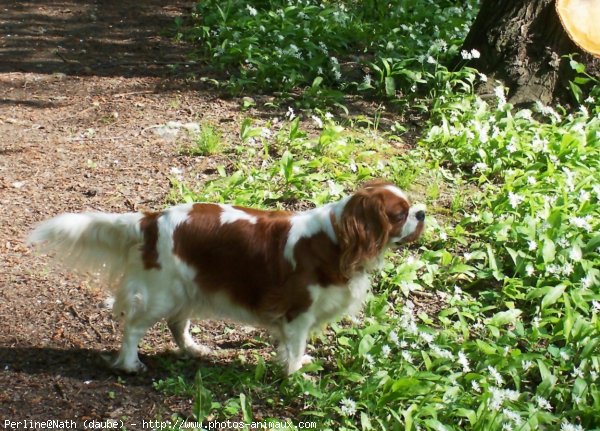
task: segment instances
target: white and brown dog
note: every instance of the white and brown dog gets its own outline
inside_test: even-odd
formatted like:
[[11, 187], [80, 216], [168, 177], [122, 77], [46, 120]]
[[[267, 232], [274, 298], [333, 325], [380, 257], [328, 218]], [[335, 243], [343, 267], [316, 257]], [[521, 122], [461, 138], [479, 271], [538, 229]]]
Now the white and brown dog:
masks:
[[31, 233], [28, 244], [39, 244], [76, 269], [109, 272], [115, 297], [113, 315], [124, 319], [124, 332], [121, 349], [112, 366], [128, 372], [136, 372], [145, 368], [138, 358], [138, 343], [150, 327], [161, 319], [165, 318], [177, 344], [185, 352], [195, 355], [207, 354], [209, 349], [195, 343], [188, 330], [191, 318], [214, 318], [227, 319], [266, 328], [278, 339], [280, 353], [289, 373], [297, 371], [308, 358], [304, 352], [310, 331], [344, 314], [354, 313], [359, 310], [370, 287], [368, 272], [378, 266], [386, 248], [418, 239], [424, 228], [425, 211], [422, 205], [411, 206], [406, 194], [389, 182], [369, 182], [353, 194], [337, 202], [303, 212], [268, 211], [211, 203], [184, 204], [155, 213], [108, 214], [104, 213], [63, 214], [44, 222]]

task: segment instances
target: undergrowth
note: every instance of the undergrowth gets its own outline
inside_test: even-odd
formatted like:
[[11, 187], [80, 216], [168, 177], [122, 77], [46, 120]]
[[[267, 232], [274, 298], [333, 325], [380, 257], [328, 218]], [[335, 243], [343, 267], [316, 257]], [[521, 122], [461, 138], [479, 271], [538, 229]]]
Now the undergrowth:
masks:
[[[198, 421], [238, 418], [246, 423], [258, 418], [291, 425], [313, 420], [321, 430], [599, 430], [600, 394], [600, 238], [598, 234], [600, 190], [600, 111], [598, 82], [589, 95], [572, 88], [581, 104], [576, 113], [539, 104], [531, 109], [517, 109], [505, 101], [506, 89], [497, 84], [495, 97], [484, 101], [472, 91], [476, 82], [487, 78], [467, 66], [450, 72], [438, 61], [456, 53], [472, 10], [460, 9], [451, 2], [265, 2], [207, 2], [198, 4], [196, 29], [185, 34], [202, 42], [202, 54], [224, 70], [234, 68], [228, 84], [239, 88], [291, 90], [318, 82], [338, 91], [367, 91], [405, 101], [415, 85], [431, 115], [416, 146], [401, 152], [394, 143], [402, 141], [401, 128], [385, 131], [361, 128], [319, 111], [303, 122], [291, 108], [285, 121], [247, 119], [240, 125], [240, 140], [233, 148], [233, 163], [219, 167], [217, 176], [198, 185], [190, 178], [174, 180], [173, 199], [179, 201], [209, 200], [261, 207], [301, 209], [333, 201], [350, 192], [363, 180], [378, 177], [394, 181], [429, 206], [428, 231], [417, 247], [390, 254], [385, 268], [374, 276], [374, 291], [360, 320], [335, 324], [311, 341], [317, 363], [284, 380], [279, 367], [259, 356], [232, 373], [200, 366], [197, 379], [183, 379], [175, 368], [172, 377], [156, 384], [161, 391], [181, 393], [197, 401], [192, 413]], [[356, 80], [341, 66], [352, 61], [367, 67], [371, 77]], [[382, 28], [365, 24], [377, 19]], [[436, 304], [433, 310], [423, 305], [424, 301]], [[584, 73], [574, 59], [572, 66]]]

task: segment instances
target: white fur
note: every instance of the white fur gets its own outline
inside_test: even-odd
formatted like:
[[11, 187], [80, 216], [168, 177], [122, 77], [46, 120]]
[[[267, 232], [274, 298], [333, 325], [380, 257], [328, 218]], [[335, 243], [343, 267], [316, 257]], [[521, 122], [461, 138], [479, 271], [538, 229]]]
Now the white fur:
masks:
[[425, 211], [426, 207], [422, 204], [418, 204], [411, 207], [406, 221], [403, 227], [402, 231], [401, 236], [398, 240], [402, 240], [402, 239], [407, 237], [414, 233], [418, 226], [419, 222], [416, 217], [416, 213], [420, 211]]
[[123, 256], [128, 254], [131, 247], [143, 238], [138, 223], [143, 216], [139, 214], [122, 214], [88, 213], [76, 214], [66, 213], [46, 221], [37, 227], [30, 235], [27, 240], [28, 245], [41, 244], [41, 251], [55, 251], [59, 259], [72, 268], [84, 271], [97, 272], [107, 277], [111, 285], [125, 272], [125, 264]]
[[233, 223], [240, 220], [245, 220], [252, 224], [257, 224], [257, 218], [241, 210], [237, 209], [230, 205], [221, 204], [220, 206], [222, 210], [220, 217], [220, 221], [222, 225], [229, 223]]
[[295, 247], [299, 240], [303, 238], [309, 237], [321, 231], [325, 232], [331, 240], [337, 243], [337, 238], [331, 220], [332, 212], [336, 218], [340, 217], [348, 198], [345, 198], [338, 202], [293, 215], [290, 219], [291, 226], [287, 241], [284, 250], [284, 257], [291, 263], [293, 268], [297, 267], [294, 253]]
[[402, 190], [397, 187], [393, 185], [386, 185], [385, 188], [395, 194], [395, 195], [400, 197], [406, 201], [409, 202], [408, 196]]

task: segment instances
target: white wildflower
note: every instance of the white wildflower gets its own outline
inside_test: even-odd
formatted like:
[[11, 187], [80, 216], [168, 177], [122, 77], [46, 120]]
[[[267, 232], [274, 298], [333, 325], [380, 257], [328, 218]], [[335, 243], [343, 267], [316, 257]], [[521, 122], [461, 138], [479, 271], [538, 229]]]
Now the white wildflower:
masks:
[[526, 267], [525, 271], [527, 275], [527, 276], [531, 277], [535, 272], [535, 270], [532, 264], [528, 264]]
[[535, 251], [538, 247], [538, 245], [536, 241], [532, 240], [531, 239], [528, 243], [528, 247], [529, 251]]
[[454, 355], [449, 351], [445, 349], [443, 349], [438, 346], [434, 344], [433, 343], [430, 347], [432, 354], [440, 358], [451, 360], [454, 360]]
[[388, 335], [388, 338], [391, 343], [398, 345], [399, 343], [399, 339], [397, 334], [396, 331], [392, 330]]
[[581, 281], [582, 287], [586, 288], [586, 289], [591, 287], [594, 283], [594, 278], [591, 274], [587, 274], [586, 276], [581, 279]]
[[518, 426], [522, 424], [522, 419], [519, 414], [510, 410], [506, 408], [503, 411], [504, 416]]
[[532, 361], [526, 360], [522, 362], [522, 366], [524, 371], [528, 371], [533, 365]]
[[488, 389], [492, 396], [488, 401], [489, 408], [495, 411], [500, 411], [500, 410], [505, 399], [504, 391], [501, 388], [491, 387]]
[[580, 247], [576, 246], [575, 246], [570, 250], [569, 254], [569, 258], [574, 261], [577, 262], [581, 260], [582, 258], [582, 252]]
[[560, 266], [556, 264], [548, 264], [546, 268], [546, 273], [552, 275], [560, 274], [562, 272]]
[[582, 370], [578, 367], [575, 367], [573, 370], [573, 372], [571, 374], [572, 377], [577, 378], [584, 378], [584, 374]]
[[563, 275], [568, 276], [572, 274], [574, 270], [573, 265], [569, 262], [568, 262], [564, 264], [561, 271]]
[[539, 408], [542, 409], [550, 411], [552, 410], [552, 407], [548, 400], [540, 396], [536, 396], [535, 399], [536, 402]]
[[488, 166], [486, 163], [480, 162], [473, 166], [473, 170], [475, 171], [484, 172], [488, 170]]
[[532, 176], [528, 176], [527, 180], [528, 184], [533, 185], [535, 185], [537, 182], [536, 178]]
[[462, 50], [461, 53], [462, 58], [465, 60], [471, 60], [473, 58], [471, 53], [466, 50]]
[[404, 360], [407, 362], [412, 364], [413, 363], [413, 359], [411, 355], [408, 351], [404, 350], [401, 354]]
[[528, 109], [523, 109], [517, 113], [516, 116], [518, 118], [523, 118], [523, 119], [531, 121], [533, 119], [532, 116], [532, 111]]
[[474, 392], [479, 393], [481, 392], [481, 388], [478, 382], [474, 380], [471, 382], [471, 386]]
[[502, 109], [506, 103], [505, 91], [504, 87], [500, 85], [500, 86], [495, 87], [494, 92], [496, 96], [498, 99], [498, 109]]
[[248, 11], [251, 16], [256, 16], [257, 14], [257, 10], [248, 4], [247, 3], [246, 7]]
[[342, 414], [348, 417], [351, 417], [355, 415], [357, 411], [356, 404], [354, 400], [347, 398], [343, 398], [340, 403]]
[[487, 366], [488, 370], [491, 376], [496, 382], [497, 386], [500, 386], [504, 384], [504, 380], [500, 373], [496, 370], [496, 368], [492, 366]]
[[174, 176], [176, 180], [182, 181], [184, 177], [183, 175], [184, 171], [183, 169], [176, 167], [172, 167], [170, 170], [170, 174]]
[[292, 107], [288, 107], [288, 112], [287, 110], [286, 116], [290, 121], [294, 119], [296, 116]]
[[546, 106], [542, 103], [540, 101], [536, 101], [536, 106], [539, 111], [540, 112], [544, 115], [552, 117], [558, 121], [562, 120], [561, 119], [560, 115], [552, 108], [548, 106]]
[[488, 78], [487, 75], [486, 75], [482, 73], [478, 73], [479, 78], [481, 82], [487, 82]]
[[261, 130], [261, 137], [265, 139], [269, 139], [272, 135], [272, 131], [268, 128], [266, 127], [262, 127]]
[[506, 422], [502, 424], [502, 430], [505, 431], [513, 431], [513, 427], [511, 423]]
[[462, 350], [458, 354], [458, 363], [462, 366], [464, 374], [470, 371], [471, 371], [470, 365], [468, 359]]
[[323, 121], [317, 116], [314, 115], [311, 117], [317, 127], [318, 128], [322, 129], [323, 127]]
[[569, 354], [565, 351], [564, 350], [559, 352], [560, 355], [563, 360], [568, 361], [570, 358]]
[[509, 197], [508, 195], [509, 202], [512, 208], [515, 209], [524, 201], [524, 197], [516, 193], [510, 192], [509, 193]]
[[381, 351], [383, 359], [384, 358], [388, 358], [391, 352], [391, 349], [389, 345], [386, 344], [382, 346], [382, 351]]
[[586, 431], [581, 427], [583, 426], [579, 425], [572, 424], [566, 421], [561, 422], [561, 426], [560, 431]]
[[592, 231], [592, 227], [590, 223], [588, 218], [573, 216], [569, 218], [569, 222], [573, 225], [578, 228], [584, 229], [585, 231], [590, 232]]
[[420, 331], [419, 336], [424, 343], [429, 344], [433, 342], [434, 336], [428, 333], [422, 332], [421, 333]]
[[600, 312], [600, 302], [595, 300], [593, 300], [592, 303], [592, 308], [594, 312]]

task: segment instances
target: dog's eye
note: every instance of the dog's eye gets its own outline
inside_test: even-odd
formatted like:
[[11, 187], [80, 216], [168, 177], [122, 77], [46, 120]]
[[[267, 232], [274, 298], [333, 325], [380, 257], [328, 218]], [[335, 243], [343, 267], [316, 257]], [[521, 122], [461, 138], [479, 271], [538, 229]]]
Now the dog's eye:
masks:
[[391, 217], [391, 221], [394, 222], [401, 222], [405, 220], [407, 216], [407, 214], [403, 212], [404, 213], [397, 213], [392, 215]]

